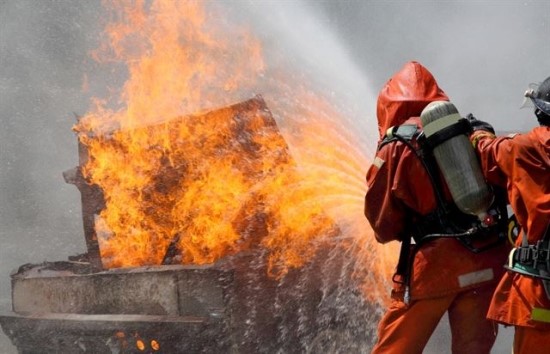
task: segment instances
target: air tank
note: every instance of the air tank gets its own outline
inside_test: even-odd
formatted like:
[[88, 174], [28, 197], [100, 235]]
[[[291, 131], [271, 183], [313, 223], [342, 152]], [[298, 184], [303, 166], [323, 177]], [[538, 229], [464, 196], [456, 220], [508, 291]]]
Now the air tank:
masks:
[[[433, 154], [447, 184], [456, 205], [462, 212], [476, 216], [484, 223], [487, 216], [487, 212], [493, 200], [493, 194], [486, 183], [480, 168], [478, 160], [474, 150], [466, 134], [459, 134], [437, 145], [433, 150]], [[424, 132], [427, 138], [456, 123], [461, 117], [456, 107], [452, 103], [445, 101], [435, 101], [426, 106], [420, 116]]]

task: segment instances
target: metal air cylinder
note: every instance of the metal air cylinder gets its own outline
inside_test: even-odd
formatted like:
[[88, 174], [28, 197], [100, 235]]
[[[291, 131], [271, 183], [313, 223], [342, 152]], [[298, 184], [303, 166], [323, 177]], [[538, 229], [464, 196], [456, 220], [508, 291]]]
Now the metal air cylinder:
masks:
[[[476, 216], [483, 222], [487, 216], [487, 212], [493, 200], [493, 195], [485, 181], [475, 152], [466, 134], [458, 134], [435, 146], [433, 150], [433, 154], [447, 184], [456, 205], [462, 212]], [[456, 107], [452, 103], [445, 101], [435, 101], [426, 106], [420, 116], [424, 132], [427, 138], [458, 122], [461, 117]]]

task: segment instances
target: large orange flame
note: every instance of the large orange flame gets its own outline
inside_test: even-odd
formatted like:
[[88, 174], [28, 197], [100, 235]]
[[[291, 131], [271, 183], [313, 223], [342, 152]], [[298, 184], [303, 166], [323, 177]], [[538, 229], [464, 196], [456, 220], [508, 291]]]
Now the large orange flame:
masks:
[[[257, 244], [271, 251], [270, 269], [280, 276], [289, 268], [301, 266], [315, 253], [315, 246], [321, 239], [341, 233], [363, 252], [364, 262], [376, 274], [386, 276], [387, 270], [377, 257], [368, 226], [362, 215], [362, 200], [364, 193], [364, 174], [368, 165], [364, 152], [352, 144], [357, 138], [340, 112], [332, 103], [307, 84], [307, 80], [280, 69], [271, 69], [264, 63], [261, 42], [248, 31], [231, 23], [209, 3], [190, 1], [154, 1], [108, 2], [110, 16], [101, 47], [92, 54], [97, 61], [117, 64], [123, 63], [127, 69], [127, 79], [119, 95], [94, 100], [94, 107], [79, 122], [75, 128], [90, 157], [84, 171], [90, 182], [99, 185], [104, 192], [106, 205], [96, 223], [103, 261], [107, 268], [161, 263], [170, 244], [176, 242], [183, 263], [209, 263]], [[286, 140], [281, 138], [269, 112], [262, 105], [242, 110], [242, 106], [213, 110], [254, 96], [261, 91]], [[259, 132], [250, 136], [247, 131]]]

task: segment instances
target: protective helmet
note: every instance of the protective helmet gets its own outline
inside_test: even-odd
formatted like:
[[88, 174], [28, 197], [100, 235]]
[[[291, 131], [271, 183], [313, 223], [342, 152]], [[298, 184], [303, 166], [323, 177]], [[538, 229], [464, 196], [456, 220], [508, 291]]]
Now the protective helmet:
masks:
[[525, 92], [525, 97], [531, 100], [535, 107], [535, 114], [538, 119], [540, 124], [546, 125], [550, 125], [550, 77], [548, 77], [539, 85], [535, 85], [529, 90]]

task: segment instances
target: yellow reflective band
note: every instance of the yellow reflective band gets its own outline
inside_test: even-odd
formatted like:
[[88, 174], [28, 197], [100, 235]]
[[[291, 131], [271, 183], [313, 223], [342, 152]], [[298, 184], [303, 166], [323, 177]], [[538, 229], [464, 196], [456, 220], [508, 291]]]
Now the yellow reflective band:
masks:
[[514, 220], [510, 220], [508, 224], [508, 240], [513, 247], [515, 244], [515, 238], [517, 238], [518, 234], [517, 236], [514, 232], [516, 231], [516, 223]]
[[550, 309], [538, 308], [533, 308], [531, 315], [531, 319], [535, 320], [536, 321], [550, 323]]
[[497, 137], [493, 134], [492, 133], [483, 131], [482, 133], [478, 133], [478, 134], [474, 136], [473, 140], [471, 141], [474, 148], [475, 149], [477, 149], [477, 145], [480, 139], [488, 137], [490, 138], [494, 138]]
[[453, 113], [435, 120], [424, 126], [423, 129], [426, 136], [428, 137], [440, 130], [449, 126], [459, 121], [462, 117], [457, 113]]

